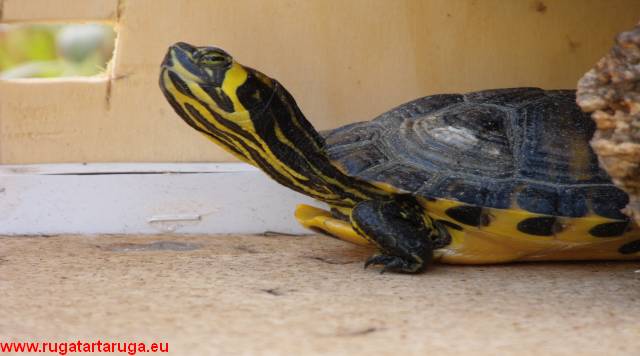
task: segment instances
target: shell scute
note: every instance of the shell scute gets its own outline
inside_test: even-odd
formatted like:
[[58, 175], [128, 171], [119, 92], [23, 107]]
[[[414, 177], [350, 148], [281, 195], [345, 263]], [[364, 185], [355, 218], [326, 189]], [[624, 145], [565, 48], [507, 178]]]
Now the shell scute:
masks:
[[570, 217], [581, 217], [586, 215], [589, 211], [589, 207], [587, 203], [589, 198], [589, 189], [585, 187], [568, 187], [560, 191], [560, 199], [558, 203], [558, 215]]
[[513, 127], [514, 155], [519, 160], [517, 176], [528, 179], [561, 184], [589, 184], [610, 183], [610, 179], [598, 165], [597, 158], [590, 147], [589, 142], [595, 130], [595, 125], [588, 115], [580, 111], [575, 102], [574, 95], [570, 92], [558, 91], [553, 95], [549, 95], [528, 103], [519, 108], [514, 118]]
[[372, 120], [372, 121], [387, 127], [395, 127], [401, 122], [407, 119], [411, 120], [414, 118], [421, 117], [422, 115], [435, 112], [439, 110], [464, 101], [463, 96], [458, 94], [439, 94], [416, 99], [405, 104], [399, 106], [383, 114]]
[[626, 193], [613, 185], [610, 186], [595, 186], [590, 189], [590, 201], [592, 205], [592, 210], [598, 215], [614, 219], [628, 219], [621, 211], [629, 202], [629, 198]]
[[[425, 182], [433, 181], [436, 172], [420, 169], [409, 164], [397, 163], [390, 163], [385, 165], [371, 167], [365, 171], [361, 173], [360, 177], [371, 182], [380, 182], [387, 183], [404, 191], [411, 192], [417, 192]], [[389, 174], [389, 172], [393, 172], [393, 174]]]
[[488, 188], [488, 193], [485, 199], [484, 206], [500, 209], [506, 209], [512, 206], [514, 192], [517, 188], [518, 184], [513, 180], [509, 179], [510, 180], [503, 180], [488, 182], [486, 184]]
[[517, 193], [517, 200], [518, 207], [531, 212], [549, 215], [558, 215], [558, 211], [559, 199], [557, 189], [552, 186], [537, 184], [530, 184], [523, 187], [522, 190]]
[[443, 195], [449, 198], [467, 203], [472, 205], [481, 206], [485, 205], [486, 198], [490, 191], [481, 181], [474, 181], [458, 177], [446, 177], [431, 188], [431, 194], [436, 194]]
[[380, 166], [388, 160], [386, 156], [379, 147], [373, 145], [369, 145], [366, 149], [346, 151], [341, 161], [342, 163], [341, 167], [343, 170], [357, 174], [372, 167]]

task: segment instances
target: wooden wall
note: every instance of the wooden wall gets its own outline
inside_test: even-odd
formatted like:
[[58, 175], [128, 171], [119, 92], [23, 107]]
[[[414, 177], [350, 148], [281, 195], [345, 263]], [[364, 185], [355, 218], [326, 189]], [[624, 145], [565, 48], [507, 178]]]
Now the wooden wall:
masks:
[[226, 49], [242, 63], [255, 67], [280, 80], [294, 95], [310, 120], [320, 129], [368, 119], [400, 103], [428, 94], [511, 86], [539, 86], [547, 88], [570, 88], [609, 48], [616, 33], [630, 27], [640, 19], [640, 0], [234, 0], [0, 0], [0, 22], [47, 21], [105, 21], [114, 23], [119, 34], [113, 70], [107, 78], [9, 81], [0, 82], [0, 163], [7, 164], [58, 162], [229, 161], [234, 160], [182, 123], [162, 97], [157, 85], [158, 66], [167, 47], [177, 41], [216, 45]]

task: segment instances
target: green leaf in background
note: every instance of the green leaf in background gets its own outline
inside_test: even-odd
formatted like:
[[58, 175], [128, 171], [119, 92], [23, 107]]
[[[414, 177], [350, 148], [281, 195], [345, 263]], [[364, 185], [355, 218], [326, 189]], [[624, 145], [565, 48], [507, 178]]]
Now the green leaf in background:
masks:
[[91, 76], [103, 73], [113, 53], [115, 38], [115, 33], [112, 27], [100, 24], [66, 25], [12, 25], [0, 24], [0, 79], [6, 79], [36, 77], [85, 76]]

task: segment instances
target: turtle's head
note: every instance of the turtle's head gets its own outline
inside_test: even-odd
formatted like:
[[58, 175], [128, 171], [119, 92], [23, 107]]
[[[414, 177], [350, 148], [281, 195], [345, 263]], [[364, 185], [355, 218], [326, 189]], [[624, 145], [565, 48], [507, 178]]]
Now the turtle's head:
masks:
[[249, 111], [260, 111], [267, 106], [275, 91], [276, 82], [258, 71], [244, 66], [235, 61], [228, 53], [221, 49], [214, 47], [196, 47], [183, 42], [178, 42], [170, 47], [161, 65], [160, 85], [166, 97], [180, 116], [192, 126], [199, 123], [188, 121], [197, 118], [186, 118], [181, 111], [187, 111], [193, 116], [197, 116], [193, 110], [195, 109], [207, 119], [214, 119], [208, 116], [217, 115], [232, 122], [247, 130], [252, 129], [246, 120], [250, 117]]

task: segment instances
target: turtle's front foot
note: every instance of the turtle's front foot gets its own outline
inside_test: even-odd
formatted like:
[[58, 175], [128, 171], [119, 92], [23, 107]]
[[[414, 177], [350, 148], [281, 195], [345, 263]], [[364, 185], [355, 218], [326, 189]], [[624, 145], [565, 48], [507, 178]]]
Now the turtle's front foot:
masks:
[[365, 264], [365, 268], [370, 265], [383, 265], [382, 273], [388, 271], [410, 273], [417, 273], [423, 271], [433, 261], [433, 250], [447, 244], [447, 239], [439, 235], [446, 234], [445, 230], [437, 228], [418, 203], [411, 197], [398, 196], [386, 201], [374, 200], [360, 202], [353, 209], [350, 216], [353, 227], [359, 234], [376, 245], [381, 253], [370, 257]]
[[423, 260], [407, 259], [401, 257], [381, 254], [376, 254], [367, 259], [364, 266], [365, 270], [369, 265], [381, 265], [383, 266], [380, 273], [384, 273], [388, 271], [394, 272], [415, 273], [419, 272], [425, 269], [427, 265], [425, 264]]

